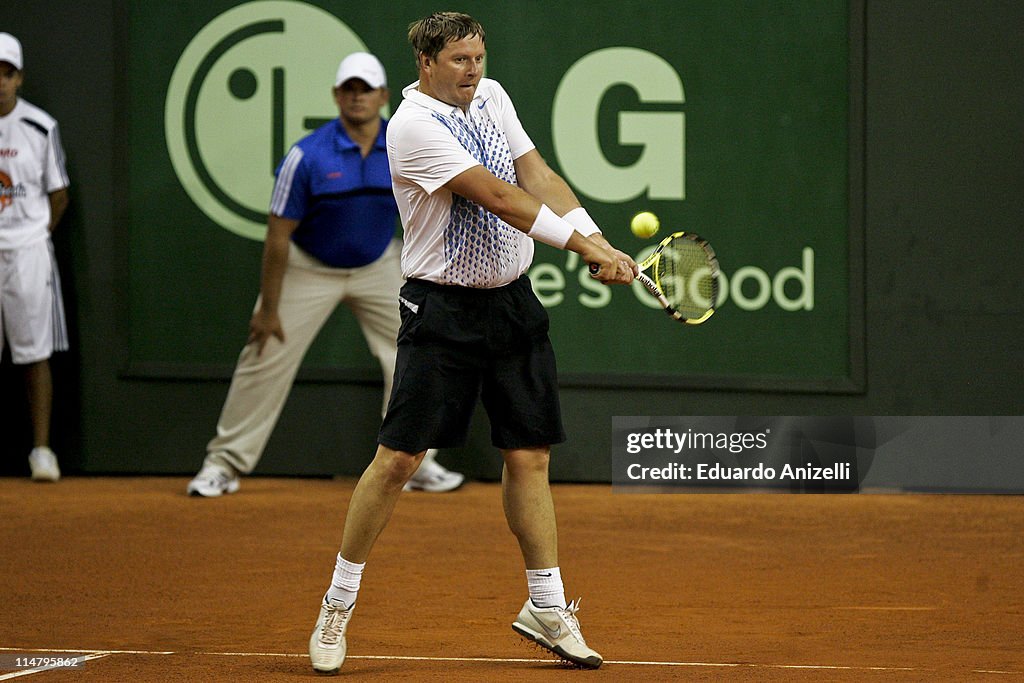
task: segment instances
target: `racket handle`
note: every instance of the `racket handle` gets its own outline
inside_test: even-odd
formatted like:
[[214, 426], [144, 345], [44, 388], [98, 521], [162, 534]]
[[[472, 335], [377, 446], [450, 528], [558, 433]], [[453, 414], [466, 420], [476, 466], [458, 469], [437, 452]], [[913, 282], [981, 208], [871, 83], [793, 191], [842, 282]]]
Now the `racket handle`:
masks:
[[591, 276], [596, 276], [600, 272], [601, 268], [600, 264], [594, 263], [590, 263], [588, 268]]

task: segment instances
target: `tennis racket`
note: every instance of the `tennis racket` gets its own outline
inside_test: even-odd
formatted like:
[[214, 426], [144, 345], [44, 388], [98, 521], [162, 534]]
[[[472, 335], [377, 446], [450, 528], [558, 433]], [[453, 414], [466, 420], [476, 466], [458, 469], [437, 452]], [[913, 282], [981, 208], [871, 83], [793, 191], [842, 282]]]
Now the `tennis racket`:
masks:
[[[719, 293], [719, 267], [715, 252], [706, 240], [693, 233], [676, 232], [662, 240], [652, 253], [638, 265], [639, 269], [636, 279], [656, 298], [671, 317], [686, 324], [697, 325], [706, 321], [714, 312]], [[596, 274], [600, 267], [596, 264], [590, 264], [591, 274]]]

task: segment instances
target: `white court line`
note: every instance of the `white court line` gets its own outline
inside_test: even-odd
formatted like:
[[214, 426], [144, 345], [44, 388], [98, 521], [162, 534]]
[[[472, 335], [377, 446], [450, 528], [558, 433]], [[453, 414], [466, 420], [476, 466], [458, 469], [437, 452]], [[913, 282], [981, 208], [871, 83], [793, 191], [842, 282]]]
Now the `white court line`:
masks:
[[[626, 666], [696, 667], [711, 668], [761, 668], [784, 669], [839, 670], [872, 671], [928, 671], [913, 667], [886, 667], [823, 665], [799, 665], [744, 663], [700, 662], [639, 661], [627, 660], [605, 660], [603, 664]], [[468, 662], [533, 663], [553, 662], [558, 660], [539, 658], [478, 658], [403, 656], [348, 655], [353, 659], [429, 661]]]
[[[934, 672], [934, 669], [916, 667], [858, 666], [815, 664], [777, 664], [755, 663], [702, 662], [645, 661], [629, 660], [605, 660], [605, 664], [620, 666], [718, 668], [787, 669], [799, 670], [887, 672]], [[0, 647], [0, 651], [69, 653], [90, 654], [94, 658], [117, 654], [158, 655], [166, 656], [175, 654], [226, 657], [277, 657], [303, 659], [308, 658], [308, 653], [242, 652], [188, 652], [129, 650], [53, 649]], [[439, 662], [525, 663], [549, 664], [558, 661], [554, 659], [536, 658], [441, 657], [388, 655], [350, 655], [346, 659]], [[971, 673], [983, 674], [1024, 675], [1024, 671], [1013, 671], [974, 669]], [[0, 676], [0, 682], [14, 675]], [[29, 672], [16, 672], [18, 676]]]
[[[876, 671], [926, 671], [913, 667], [881, 667], [830, 665], [796, 665], [774, 664], [741, 663], [687, 662], [612, 660], [605, 660], [604, 664], [627, 666], [705, 667], [714, 668], [766, 668]], [[413, 656], [391, 655], [356, 655], [348, 654], [346, 659], [438, 662], [526, 663], [552, 663], [558, 660], [550, 658], [508, 658], [462, 657]], [[195, 654], [208, 656], [267, 657], [306, 658], [308, 654], [278, 653], [200, 652]]]
[[985, 674], [992, 674], [1015, 675], [1021, 675], [1023, 672], [1018, 671], [994, 670], [976, 669], [970, 673]]
[[22, 652], [74, 654], [99, 654], [103, 655], [118, 654], [164, 655], [178, 654], [173, 651], [126, 650], [96, 649], [45, 648], [21, 647], [4, 647], [0, 646], [0, 652]]
[[935, 611], [939, 608], [930, 606], [842, 606], [838, 606], [830, 608], [836, 610], [859, 611]]

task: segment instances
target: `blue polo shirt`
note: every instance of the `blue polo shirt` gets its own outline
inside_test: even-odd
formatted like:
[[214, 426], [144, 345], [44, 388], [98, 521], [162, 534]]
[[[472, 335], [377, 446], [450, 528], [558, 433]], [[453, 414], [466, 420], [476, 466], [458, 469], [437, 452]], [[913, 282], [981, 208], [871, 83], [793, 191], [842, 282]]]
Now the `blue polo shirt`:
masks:
[[293, 242], [315, 258], [332, 267], [351, 268], [365, 266], [380, 257], [394, 236], [398, 212], [392, 189], [386, 146], [386, 123], [383, 119], [379, 134], [366, 158], [362, 158], [359, 146], [349, 138], [340, 121], [336, 119], [320, 127], [296, 143], [278, 167], [270, 213], [301, 222], [291, 237]]

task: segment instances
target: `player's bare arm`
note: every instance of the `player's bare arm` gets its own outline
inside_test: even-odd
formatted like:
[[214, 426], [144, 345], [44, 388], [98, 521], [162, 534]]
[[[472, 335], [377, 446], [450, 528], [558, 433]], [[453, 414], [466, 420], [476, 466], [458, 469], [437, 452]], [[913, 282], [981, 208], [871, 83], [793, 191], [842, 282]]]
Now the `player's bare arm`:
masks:
[[513, 162], [520, 187], [529, 194], [546, 204], [559, 216], [563, 216], [570, 211], [582, 205], [572, 190], [562, 177], [553, 171], [537, 150], [533, 149], [519, 157]]
[[[564, 216], [571, 211], [581, 207], [581, 203], [566, 181], [551, 169], [535, 148], [515, 160], [516, 174], [521, 187], [529, 194], [541, 200], [560, 216]], [[632, 274], [636, 272], [636, 265], [632, 257], [614, 248], [600, 232], [587, 237], [617, 254], [622, 264], [618, 279], [613, 282], [628, 284], [632, 279]]]
[[[474, 166], [451, 179], [444, 187], [448, 190], [480, 205], [516, 229], [529, 233], [541, 210], [542, 202], [521, 188], [499, 179], [482, 166]], [[576, 252], [588, 263], [595, 263], [601, 266], [597, 279], [608, 284], [629, 282], [632, 278], [632, 270], [623, 264], [620, 255], [602, 240], [594, 240], [584, 237], [578, 232], [574, 232], [564, 248]]]
[[299, 225], [299, 221], [285, 218], [271, 214], [268, 218], [268, 227], [265, 240], [262, 263], [260, 305], [251, 318], [250, 325], [249, 343], [257, 343], [258, 354], [262, 354], [263, 349], [271, 337], [275, 337], [284, 343], [285, 335], [278, 313], [278, 309], [283, 278], [287, 266], [291, 235]]

